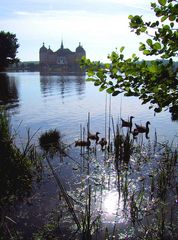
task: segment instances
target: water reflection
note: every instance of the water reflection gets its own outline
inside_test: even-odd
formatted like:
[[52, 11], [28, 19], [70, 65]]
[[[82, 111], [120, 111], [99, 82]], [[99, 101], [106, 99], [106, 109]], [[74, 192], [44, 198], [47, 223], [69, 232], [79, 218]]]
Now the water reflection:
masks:
[[[93, 84], [85, 81], [87, 77], [83, 76], [51, 76], [41, 76], [38, 72], [32, 73], [28, 72], [18, 73], [13, 73], [11, 72], [1, 77], [0, 82], [0, 100], [1, 104], [6, 104], [9, 108], [13, 109], [11, 120], [15, 128], [18, 127], [20, 122], [23, 121], [21, 127], [23, 133], [23, 127], [30, 128], [32, 132], [40, 128], [44, 130], [48, 130], [51, 128], [56, 128], [62, 130], [68, 142], [74, 142], [78, 137], [80, 133], [80, 127], [81, 123], [86, 128], [87, 113], [90, 113], [91, 119], [91, 131], [100, 132], [102, 137], [104, 136], [104, 132], [108, 129], [108, 125], [112, 126], [112, 122], [115, 124], [120, 124], [120, 118], [128, 119], [128, 117], [132, 115], [135, 117], [133, 123], [133, 129], [135, 128], [135, 124], [144, 125], [148, 120], [151, 123], [149, 135], [141, 134], [135, 137], [139, 140], [142, 136], [150, 139], [154, 138], [156, 129], [158, 139], [171, 139], [176, 135], [176, 141], [177, 139], [177, 121], [171, 121], [171, 115], [168, 111], [160, 113], [155, 116], [153, 111], [148, 109], [148, 105], [141, 105], [141, 101], [137, 98], [134, 97], [126, 98], [122, 94], [111, 98], [107, 96], [105, 92], [99, 92], [97, 87], [93, 86]], [[109, 113], [109, 107], [111, 104], [111, 113], [113, 121], [111, 121]], [[111, 135], [113, 130], [111, 126]], [[16, 114], [13, 113], [15, 109]], [[128, 129], [122, 129], [123, 131]], [[19, 106], [15, 108], [14, 106]]]
[[16, 85], [15, 77], [11, 76], [10, 78], [6, 73], [0, 73], [0, 105], [5, 105], [6, 108], [14, 108], [19, 106], [19, 96], [18, 89]]
[[169, 110], [170, 114], [171, 112], [171, 117], [172, 121], [178, 121], [178, 105], [176, 105], [172, 106]]
[[43, 95], [43, 97], [46, 97], [54, 95], [60, 95], [63, 99], [72, 95], [74, 95], [74, 88], [76, 91], [77, 95], [81, 96], [84, 94], [85, 90], [85, 76], [40, 76], [40, 81], [41, 91]]
[[120, 213], [123, 207], [123, 203], [122, 199], [119, 198], [119, 196], [118, 191], [110, 191], [106, 193], [103, 200], [103, 211], [105, 212], [109, 215], [115, 215], [118, 210], [118, 206], [120, 210]]

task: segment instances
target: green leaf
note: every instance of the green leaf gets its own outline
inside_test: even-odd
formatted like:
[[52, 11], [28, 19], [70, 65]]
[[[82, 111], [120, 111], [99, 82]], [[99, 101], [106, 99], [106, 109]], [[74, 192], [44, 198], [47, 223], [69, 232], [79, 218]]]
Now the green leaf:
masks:
[[120, 49], [121, 54], [125, 48], [123, 45]]
[[101, 81], [100, 80], [96, 80], [94, 83], [95, 86], [97, 86], [101, 85]]
[[172, 21], [170, 24], [171, 28], [175, 27], [174, 26], [174, 23]]
[[126, 89], [124, 90], [129, 92], [130, 91], [130, 87], [128, 86], [127, 86], [124, 88]]
[[133, 17], [133, 15], [129, 15], [128, 18], [128, 19], [132, 19]]
[[158, 0], [159, 4], [163, 6], [165, 6], [165, 5], [167, 1], [165, 0]]
[[111, 69], [112, 74], [113, 73], [114, 74], [118, 73], [118, 69], [114, 67]]
[[90, 69], [87, 73], [87, 74], [89, 77], [94, 76], [94, 72], [91, 70]]
[[159, 108], [155, 108], [154, 110], [157, 114], [158, 113], [162, 111], [162, 108], [158, 107]]
[[143, 52], [144, 55], [149, 55], [150, 54], [150, 50], [145, 49]]
[[114, 92], [114, 87], [111, 87], [106, 90], [108, 94], [109, 93], [110, 94]]
[[170, 17], [169, 15], [169, 20], [172, 21], [173, 21], [177, 18], [176, 17], [175, 15], [171, 15]]
[[147, 39], [147, 41], [146, 41], [149, 46], [152, 46], [152, 40], [151, 39]]
[[157, 65], [155, 64], [153, 64], [149, 66], [148, 69], [151, 73], [157, 73], [158, 71], [159, 70]]
[[145, 27], [144, 27], [140, 28], [141, 33], [142, 32], [144, 32], [148, 29]]
[[112, 96], [116, 96], [122, 92], [118, 91], [114, 91], [112, 94]]
[[151, 3], [151, 7], [154, 8], [156, 7], [156, 3]]
[[111, 81], [109, 81], [108, 84], [113, 86], [113, 82]]
[[106, 89], [107, 87], [105, 85], [101, 85], [99, 89], [99, 91], [102, 91]]
[[110, 64], [108, 63], [107, 63], [104, 65], [106, 66], [104, 67], [109, 69], [110, 68]]
[[161, 22], [164, 22], [168, 17], [169, 16], [164, 16], [161, 18]]
[[139, 50], [141, 51], [145, 50], [145, 44], [141, 43], [140, 44]]
[[157, 42], [155, 44], [154, 42], [153, 48], [154, 50], [158, 50], [161, 49], [161, 44]]

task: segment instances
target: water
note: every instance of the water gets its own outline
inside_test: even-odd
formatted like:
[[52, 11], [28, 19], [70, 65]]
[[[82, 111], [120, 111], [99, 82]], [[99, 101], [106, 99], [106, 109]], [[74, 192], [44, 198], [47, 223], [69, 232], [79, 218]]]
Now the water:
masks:
[[[158, 137], [158, 141], [173, 140], [177, 145], [178, 133], [178, 121], [171, 121], [171, 115], [168, 111], [160, 113], [155, 116], [153, 110], [149, 110], [147, 105], [141, 105], [139, 99], [132, 97], [128, 98], [121, 96], [111, 97], [104, 92], [99, 92], [97, 87], [93, 86], [93, 84], [85, 81], [86, 76], [41, 76], [37, 73], [24, 72], [22, 73], [12, 73], [2, 74], [0, 80], [0, 103], [5, 105], [8, 110], [13, 130], [18, 130], [20, 142], [26, 141], [27, 137], [27, 129], [30, 129], [31, 134], [37, 132], [33, 140], [37, 141], [40, 134], [50, 129], [58, 129], [62, 133], [64, 142], [74, 147], [74, 143], [80, 136], [81, 125], [87, 131], [88, 112], [90, 115], [90, 126], [91, 132], [99, 131], [102, 138], [105, 134], [105, 131], [112, 122], [109, 118], [109, 105], [111, 101], [111, 115], [115, 124], [120, 122], [120, 117], [127, 119], [130, 115], [134, 116], [133, 122], [145, 125], [146, 121], [151, 122], [149, 135], [150, 139], [154, 139], [156, 130]], [[127, 216], [122, 210], [124, 202], [122, 198], [118, 201], [117, 179], [113, 159], [105, 159], [105, 153], [100, 150], [98, 145], [99, 151], [95, 154], [91, 153], [87, 162], [84, 156], [80, 156], [80, 149], [74, 148], [69, 150], [71, 155], [84, 169], [79, 168], [79, 165], [67, 158], [61, 163], [58, 158], [52, 160], [55, 170], [68, 191], [69, 195], [80, 203], [79, 206], [85, 203], [85, 196], [81, 201], [82, 196], [81, 192], [85, 193], [90, 181], [94, 198], [92, 202], [95, 214], [102, 214], [101, 219], [104, 227], [116, 222], [121, 226], [125, 227]], [[39, 185], [34, 185], [32, 196], [19, 205], [11, 212], [10, 216], [17, 224], [17, 228], [25, 232], [24, 239], [30, 239], [29, 237], [48, 221], [52, 211], [56, 214], [63, 212], [63, 215], [67, 214], [71, 216], [66, 210], [66, 204], [59, 199], [61, 199], [60, 192], [54, 178], [47, 167], [47, 163], [45, 160], [44, 165], [44, 177]], [[136, 181], [141, 172], [134, 169], [132, 182]], [[66, 229], [66, 223], [70, 225], [68, 218], [61, 223]], [[78, 212], [82, 209], [78, 208]]]
[[52, 128], [56, 128], [60, 130], [67, 142], [72, 143], [80, 136], [80, 125], [86, 128], [87, 122], [87, 116], [90, 112], [91, 121], [90, 126], [92, 132], [97, 131], [102, 132], [100, 136], [105, 134], [105, 123], [108, 127], [109, 121], [109, 103], [111, 100], [111, 114], [114, 120], [114, 124], [120, 122], [120, 117], [127, 119], [130, 115], [134, 116], [133, 122], [136, 123], [145, 125], [146, 121], [150, 121], [150, 137], [154, 137], [155, 129], [158, 136], [158, 140], [162, 140], [177, 141], [178, 131], [178, 121], [171, 121], [171, 114], [167, 111], [154, 115], [154, 111], [148, 109], [149, 105], [141, 105], [141, 101], [137, 98], [133, 97], [124, 97], [121, 95], [114, 97], [106, 96], [106, 92], [99, 92], [97, 87], [96, 87], [90, 82], [85, 81], [86, 76], [40, 76], [38, 72], [31, 73], [29, 72], [23, 72], [21, 73], [8, 73], [5, 75], [1, 75], [0, 84], [0, 101], [8, 107], [11, 118], [11, 123], [14, 129], [17, 129], [20, 123], [20, 134], [22, 138], [25, 138], [26, 129], [30, 128], [32, 133], [39, 129], [39, 133]]

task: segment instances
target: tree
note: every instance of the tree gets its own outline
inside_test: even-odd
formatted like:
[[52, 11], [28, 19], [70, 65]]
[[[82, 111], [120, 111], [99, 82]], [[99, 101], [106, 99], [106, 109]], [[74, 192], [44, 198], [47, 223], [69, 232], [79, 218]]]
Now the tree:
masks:
[[[99, 90], [102, 91], [106, 89], [107, 92], [115, 96], [123, 92], [125, 96], [137, 96], [142, 100], [142, 104], [150, 102], [150, 108], [154, 108], [154, 112], [159, 112], [165, 109], [178, 105], [178, 68], [174, 64], [173, 57], [177, 57], [178, 45], [178, 32], [176, 26], [178, 19], [178, 0], [158, 0], [158, 3], [151, 3], [151, 6], [157, 18], [157, 21], [151, 22], [144, 22], [141, 16], [129, 16], [130, 22], [130, 29], [138, 35], [145, 33], [148, 37], [145, 43], [140, 43], [139, 51], [142, 51], [145, 56], [158, 56], [161, 60], [153, 60], [151, 61], [141, 60], [134, 54], [129, 58], [126, 59], [123, 53], [125, 47], [121, 47], [119, 51], [113, 51], [108, 57], [111, 63], [92, 62], [90, 59], [82, 58], [81, 65], [86, 67], [89, 81], [93, 81], [95, 86], [100, 86]], [[155, 32], [152, 36], [150, 32]]]
[[0, 71], [4, 71], [9, 64], [12, 64], [18, 62], [18, 58], [16, 58], [17, 50], [19, 46], [18, 41], [15, 34], [8, 32], [1, 31], [0, 34]]

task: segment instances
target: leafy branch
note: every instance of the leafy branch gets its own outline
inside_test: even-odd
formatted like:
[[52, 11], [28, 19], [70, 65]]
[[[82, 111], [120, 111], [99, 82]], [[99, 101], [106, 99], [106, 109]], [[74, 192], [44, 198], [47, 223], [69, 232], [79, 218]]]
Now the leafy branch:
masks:
[[[158, 20], [153, 22], [144, 22], [141, 16], [136, 15], [136, 16], [129, 15], [130, 23], [130, 29], [138, 35], [145, 33], [150, 36], [145, 43], [140, 43], [139, 50], [143, 52], [144, 55], [149, 56], [160, 56], [162, 60], [153, 60], [151, 61], [141, 60], [134, 54], [129, 58], [125, 58], [123, 52], [125, 47], [121, 47], [119, 51], [115, 50], [108, 57], [110, 63], [93, 62], [89, 59], [83, 58], [81, 61], [81, 65], [87, 69], [88, 81], [93, 81], [95, 86], [99, 86], [100, 91], [106, 90], [110, 95], [115, 96], [123, 92], [125, 96], [136, 96], [142, 100], [142, 104], [150, 102], [150, 108], [154, 108], [154, 112], [159, 112], [170, 107], [178, 105], [178, 69], [174, 64], [172, 57], [177, 56], [178, 46], [178, 32], [175, 27], [178, 20], [177, 16], [178, 10], [178, 5], [176, 0], [158, 0], [158, 4], [154, 3], [150, 3]], [[149, 29], [154, 29], [154, 34], [152, 37], [149, 33]]]

